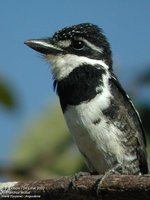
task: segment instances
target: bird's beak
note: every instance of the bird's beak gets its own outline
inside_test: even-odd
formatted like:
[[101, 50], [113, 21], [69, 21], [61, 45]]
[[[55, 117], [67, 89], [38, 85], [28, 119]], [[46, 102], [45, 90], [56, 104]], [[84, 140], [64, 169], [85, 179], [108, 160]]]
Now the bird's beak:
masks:
[[52, 44], [51, 45], [51, 40], [49, 39], [31, 39], [24, 42], [24, 44], [25, 44], [31, 48], [43, 54], [48, 54], [55, 55], [59, 53], [63, 52], [63, 50], [61, 48], [57, 47]]

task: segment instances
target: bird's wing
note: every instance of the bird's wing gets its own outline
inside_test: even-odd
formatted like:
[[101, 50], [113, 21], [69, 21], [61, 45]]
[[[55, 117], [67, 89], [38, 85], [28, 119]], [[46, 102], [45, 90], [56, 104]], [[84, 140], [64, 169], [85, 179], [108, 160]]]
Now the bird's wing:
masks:
[[[128, 141], [125, 145], [129, 145], [131, 148], [128, 149], [130, 149], [131, 152], [133, 148], [136, 152], [139, 162], [139, 167], [141, 171], [141, 173], [145, 174], [148, 173], [147, 159], [146, 150], [146, 140], [145, 135], [141, 121], [141, 120], [138, 113], [134, 107], [133, 103], [132, 102], [122, 87], [117, 79], [113, 74], [110, 82], [111, 88], [111, 89], [114, 99], [112, 102], [112, 109], [114, 105], [114, 108], [115, 112], [113, 113], [116, 113], [114, 117], [112, 113], [112, 116], [116, 122], [116, 118], [118, 122], [116, 125], [120, 130], [126, 134], [125, 136]], [[125, 141], [121, 142], [124, 143], [124, 142]]]

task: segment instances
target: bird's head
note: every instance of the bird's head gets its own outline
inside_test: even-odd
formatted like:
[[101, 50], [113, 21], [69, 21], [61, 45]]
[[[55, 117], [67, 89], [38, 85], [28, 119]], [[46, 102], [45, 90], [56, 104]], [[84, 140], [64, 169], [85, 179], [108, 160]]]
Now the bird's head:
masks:
[[106, 38], [101, 29], [97, 26], [90, 23], [84, 23], [64, 28], [56, 32], [51, 38], [41, 39], [31, 39], [26, 41], [25, 44], [37, 51], [43, 54], [47, 61], [52, 64], [52, 71], [56, 80], [60, 80], [66, 77], [71, 71], [80, 66], [84, 64], [89, 64], [93, 65], [96, 64], [100, 64], [106, 68], [110, 70], [112, 69], [112, 59], [110, 46]]

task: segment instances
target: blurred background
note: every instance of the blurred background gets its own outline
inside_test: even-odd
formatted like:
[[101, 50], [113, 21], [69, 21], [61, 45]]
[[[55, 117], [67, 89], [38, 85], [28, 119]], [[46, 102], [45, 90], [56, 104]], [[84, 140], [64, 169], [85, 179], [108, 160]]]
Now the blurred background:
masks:
[[132, 0], [121, 1], [93, 0], [94, 1], [80, 0], [73, 1], [67, 0], [62, 1], [54, 0], [48, 0], [38, 1], [34, 0], [26, 1], [12, 0], [14, 1], [1, 0], [0, 5], [0, 90], [0, 181], [15, 180], [42, 179], [62, 175], [69, 175], [82, 170], [86, 170], [83, 160], [76, 147], [69, 133], [64, 121], [60, 108], [58, 99], [56, 95], [53, 91], [52, 82], [53, 84], [50, 68], [41, 58], [38, 54], [23, 44], [26, 39], [50, 36], [59, 29], [68, 26], [84, 22], [91, 22], [102, 27], [112, 47], [115, 73], [117, 74], [123, 86], [130, 95], [140, 114], [146, 131], [149, 152], [150, 116], [150, 28], [149, 24], [150, 16], [150, 0], [144, 0], [140, 1]]

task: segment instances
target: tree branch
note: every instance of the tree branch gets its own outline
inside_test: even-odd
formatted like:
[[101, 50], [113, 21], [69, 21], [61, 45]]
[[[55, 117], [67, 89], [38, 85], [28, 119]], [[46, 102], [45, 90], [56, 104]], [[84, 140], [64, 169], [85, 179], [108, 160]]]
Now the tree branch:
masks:
[[150, 200], [150, 175], [141, 176], [115, 175], [109, 176], [103, 181], [101, 185], [99, 185], [102, 176], [98, 175], [94, 176], [87, 175], [89, 176], [80, 176], [78, 179], [74, 176], [63, 177], [45, 180], [33, 181], [26, 181], [14, 182], [0, 183], [0, 197], [6, 199], [15, 198], [25, 199], [29, 198], [34, 199], [64, 200], [69, 200], [73, 199], [82, 200], [95, 200], [99, 199], [108, 200], [134, 200], [132, 199], [141, 200]]

